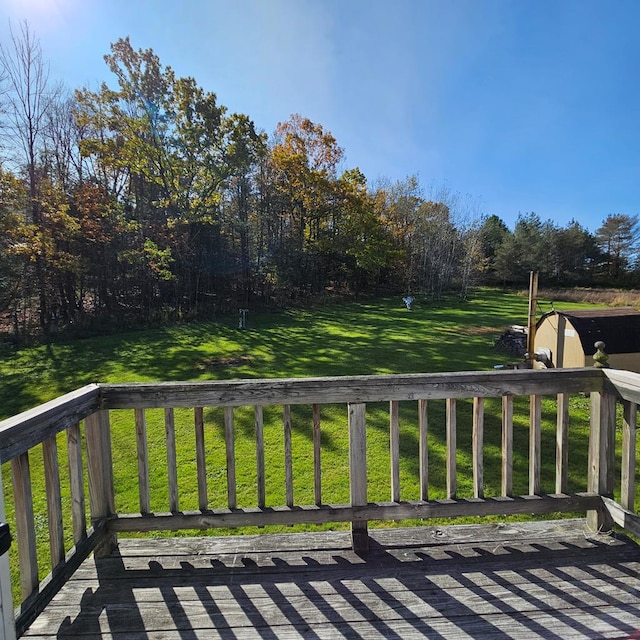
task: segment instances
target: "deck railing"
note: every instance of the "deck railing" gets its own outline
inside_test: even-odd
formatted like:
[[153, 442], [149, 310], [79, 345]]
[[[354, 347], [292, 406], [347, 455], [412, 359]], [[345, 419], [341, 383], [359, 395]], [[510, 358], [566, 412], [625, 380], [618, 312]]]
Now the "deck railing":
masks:
[[[355, 550], [367, 551], [369, 521], [576, 512], [587, 513], [588, 525], [594, 529], [610, 528], [614, 521], [638, 536], [640, 529], [635, 511], [636, 415], [640, 397], [640, 375], [614, 370], [582, 369], [553, 369], [302, 379], [244, 380], [226, 382], [90, 385], [0, 423], [0, 461], [10, 466], [13, 497], [7, 503], [19, 560], [21, 603], [16, 610], [15, 625], [18, 636], [90, 553], [108, 554], [119, 532], [192, 529], [350, 522]], [[111, 419], [118, 420], [118, 434], [130, 430], [137, 461], [138, 504], [127, 510], [118, 509], [120, 480], [114, 481], [114, 458], [122, 454], [122, 443], [111, 441]], [[344, 480], [349, 492], [323, 486], [324, 412], [330, 412], [332, 428], [348, 432]], [[386, 499], [370, 481], [373, 460], [368, 459], [369, 416], [380, 413], [383, 402], [388, 420], [388, 454], [382, 462], [389, 470]], [[254, 438], [253, 504], [239, 506], [238, 487], [248, 481], [236, 473], [238, 435], [237, 426]], [[181, 473], [175, 427], [188, 418], [193, 432], [195, 474], [187, 478]], [[302, 429], [309, 435], [312, 488], [297, 484], [294, 433]], [[571, 399], [590, 397], [588, 444], [574, 442]], [[223, 464], [213, 470], [205, 438], [211, 428], [211, 409], [221, 412], [219, 428], [224, 449]], [[500, 441], [488, 454], [484, 435], [486, 402], [499, 403]], [[555, 414], [555, 466], [542, 459], [543, 424], [549, 420], [549, 405]], [[158, 484], [156, 451], [162, 449], [165, 505], [153, 511], [152, 484]], [[0, 615], [11, 629], [7, 567], [0, 564]], [[37, 539], [45, 520], [50, 574], [42, 582]], [[578, 488], [569, 473], [572, 447], [583, 457], [585, 486]], [[267, 494], [274, 465], [281, 469], [283, 500], [270, 505]], [[520, 478], [514, 476], [515, 457], [528, 459], [528, 488], [519, 496]], [[434, 423], [442, 421], [445, 456], [434, 461]], [[181, 510], [183, 493], [191, 493], [195, 483], [197, 509]], [[277, 447], [272, 442], [272, 408], [277, 406], [280, 436]], [[154, 427], [149, 438], [148, 415], [161, 409], [163, 428]], [[415, 444], [402, 449], [401, 426], [415, 434]], [[416, 469], [411, 488], [404, 487], [407, 457]], [[528, 416], [524, 427], [514, 417], [526, 401]], [[31, 469], [31, 459], [42, 460], [42, 478]], [[514, 446], [526, 429], [526, 453]], [[429, 475], [445, 475], [437, 492]], [[467, 452], [471, 463], [461, 464], [461, 451]], [[46, 503], [46, 513], [41, 515], [34, 506]], [[616, 426], [617, 403], [621, 405], [619, 430]], [[302, 419], [297, 407], [309, 407]], [[555, 478], [542, 471], [554, 467]], [[491, 457], [491, 477], [485, 463]], [[213, 491], [211, 477], [219, 478]]]

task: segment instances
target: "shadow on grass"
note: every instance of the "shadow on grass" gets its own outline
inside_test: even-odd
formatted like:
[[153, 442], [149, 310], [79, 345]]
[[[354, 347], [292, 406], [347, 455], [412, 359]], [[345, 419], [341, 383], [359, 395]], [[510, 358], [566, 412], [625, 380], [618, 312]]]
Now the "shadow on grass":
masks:
[[470, 300], [432, 303], [418, 299], [412, 311], [405, 309], [400, 298], [389, 298], [367, 303], [349, 303], [316, 309], [267, 314], [249, 314], [247, 330], [238, 330], [235, 317], [221, 322], [203, 322], [43, 345], [17, 350], [4, 356], [0, 362], [0, 397], [2, 414], [6, 416], [91, 382], [166, 381], [434, 372], [489, 369], [503, 359], [493, 348], [493, 343], [504, 327], [526, 317], [527, 299], [515, 294], [482, 289]]

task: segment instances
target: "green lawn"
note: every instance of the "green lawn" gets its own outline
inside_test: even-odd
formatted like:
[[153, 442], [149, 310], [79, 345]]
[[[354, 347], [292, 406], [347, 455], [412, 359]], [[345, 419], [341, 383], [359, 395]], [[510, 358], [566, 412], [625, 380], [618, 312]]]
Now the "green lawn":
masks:
[[[4, 346], [0, 368], [0, 417], [7, 416], [91, 382], [169, 381], [487, 370], [515, 359], [494, 349], [494, 339], [510, 324], [526, 324], [528, 300], [525, 296], [483, 288], [465, 302], [455, 297], [436, 303], [418, 297], [411, 312], [405, 308], [400, 297], [269, 314], [249, 314], [246, 330], [237, 329], [237, 317], [218, 322], [204, 322], [17, 349]], [[328, 502], [348, 502], [347, 461], [347, 436], [344, 407], [323, 406], [323, 488]], [[117, 507], [122, 512], [138, 511], [135, 435], [132, 412], [113, 411], [112, 430]], [[389, 500], [388, 405], [368, 405], [368, 456], [371, 500]], [[238, 506], [255, 506], [255, 451], [252, 411], [244, 408], [235, 412]], [[299, 504], [313, 504], [311, 417], [309, 407], [293, 407], [295, 501]], [[181, 510], [197, 509], [195, 453], [192, 411], [176, 410]], [[267, 449], [267, 504], [284, 505], [282, 417], [277, 407], [265, 408], [265, 442]], [[225, 458], [221, 410], [206, 408], [208, 480], [211, 506], [225, 506]], [[151, 410], [147, 412], [150, 460], [152, 510], [167, 511], [167, 498], [163, 411]], [[401, 403], [401, 482], [403, 499], [419, 498], [417, 458], [417, 417], [415, 403]], [[487, 399], [485, 417], [485, 473], [487, 495], [500, 493], [500, 399]], [[430, 402], [430, 498], [444, 497], [445, 440], [444, 427], [444, 403]], [[572, 490], [585, 490], [588, 404], [585, 398], [572, 398], [574, 412], [571, 475]], [[528, 404], [524, 398], [516, 403], [514, 419], [514, 493], [528, 492]], [[461, 401], [458, 406], [458, 450], [459, 496], [471, 496], [471, 402]], [[40, 573], [47, 574], [46, 502], [44, 498], [41, 455], [36, 450], [31, 457], [37, 530], [43, 559]], [[552, 492], [555, 467], [555, 403], [546, 400], [543, 440], [543, 491]], [[69, 512], [63, 433], [59, 436], [65, 510]], [[12, 521], [12, 491], [5, 491], [8, 521]], [[2, 468], [6, 486], [11, 469]], [[586, 305], [562, 304], [563, 308]]]
[[467, 302], [455, 297], [436, 303], [418, 297], [411, 312], [405, 308], [400, 297], [361, 303], [334, 304], [318, 308], [280, 313], [249, 314], [246, 330], [238, 330], [236, 317], [217, 322], [203, 322], [16, 349], [0, 344], [0, 417], [3, 418], [91, 382], [116, 382], [312, 376], [484, 370], [513, 359], [493, 349], [493, 340], [510, 324], [526, 324], [528, 300], [525, 296], [488, 289], [478, 290]]

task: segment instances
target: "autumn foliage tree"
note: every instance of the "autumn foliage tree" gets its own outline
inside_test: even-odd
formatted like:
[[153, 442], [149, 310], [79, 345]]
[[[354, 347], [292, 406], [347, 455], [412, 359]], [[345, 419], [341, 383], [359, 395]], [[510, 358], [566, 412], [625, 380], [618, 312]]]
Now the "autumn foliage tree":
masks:
[[192, 77], [179, 77], [150, 49], [135, 49], [127, 37], [114, 42], [104, 60], [113, 77], [97, 89], [79, 88], [72, 95], [50, 84], [39, 44], [25, 24], [0, 51], [0, 94], [6, 96], [1, 114], [3, 162], [0, 166], [0, 304], [15, 333], [28, 332], [35, 322], [44, 333], [64, 328], [127, 327], [174, 318], [214, 317], [243, 308], [270, 308], [303, 303], [328, 295], [419, 294], [437, 298], [452, 290], [464, 296], [477, 283], [521, 284], [533, 268], [551, 283], [589, 284], [604, 279], [633, 283], [638, 219], [633, 216], [609, 216], [595, 237], [577, 223], [562, 228], [533, 214], [520, 215], [512, 232], [498, 216], [481, 217], [465, 199], [445, 188], [427, 193], [416, 175], [393, 181], [381, 179], [373, 186], [358, 168], [346, 166], [344, 151], [327, 128], [296, 113], [278, 124], [271, 136], [257, 129], [249, 115], [229, 112], [214, 93], [204, 90]]

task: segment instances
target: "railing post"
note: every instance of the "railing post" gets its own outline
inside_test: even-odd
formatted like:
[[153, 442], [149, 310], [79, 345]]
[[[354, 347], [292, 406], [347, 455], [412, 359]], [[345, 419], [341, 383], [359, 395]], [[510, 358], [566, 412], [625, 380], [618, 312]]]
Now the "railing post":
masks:
[[[89, 483], [89, 493], [91, 517], [93, 522], [99, 521], [107, 518], [115, 513], [115, 504], [109, 414], [108, 410], [101, 410], [88, 416], [85, 421], [85, 429], [87, 452], [87, 460]], [[109, 555], [117, 543], [116, 534], [108, 534], [103, 542], [97, 546], [94, 552], [95, 557], [105, 557]]]
[[[590, 418], [589, 462], [588, 477], [588, 490], [603, 496], [612, 497], [614, 485], [615, 461], [615, 434], [616, 400], [615, 395], [605, 392], [592, 392], [590, 398], [591, 411]], [[609, 531], [613, 526], [613, 520], [604, 506], [602, 508], [587, 512], [587, 527], [593, 531]]]
[[[350, 403], [348, 407], [349, 425], [349, 454], [350, 476], [350, 490], [351, 506], [365, 506], [367, 502], [367, 472], [366, 449], [366, 405], [362, 403]], [[351, 524], [352, 544], [354, 551], [359, 553], [368, 551], [369, 547], [367, 520], [353, 520]]]
[[[11, 587], [11, 581], [9, 559], [9, 552], [0, 555], [0, 637], [10, 640], [15, 640], [16, 636]], [[6, 522], [6, 517], [4, 499], [4, 490], [2, 480], [1, 466], [0, 468], [0, 522]]]

